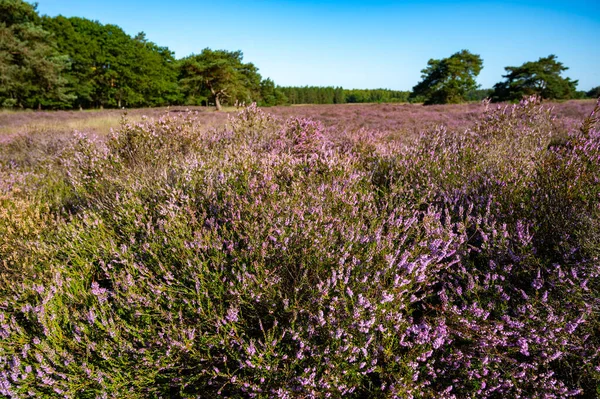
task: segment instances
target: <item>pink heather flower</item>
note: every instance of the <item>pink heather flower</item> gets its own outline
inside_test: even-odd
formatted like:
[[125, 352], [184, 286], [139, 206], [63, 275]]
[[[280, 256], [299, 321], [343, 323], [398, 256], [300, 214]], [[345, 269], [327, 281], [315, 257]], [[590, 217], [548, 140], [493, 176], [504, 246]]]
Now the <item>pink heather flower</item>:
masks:
[[226, 317], [226, 320], [233, 323], [238, 321], [238, 319], [239, 309], [236, 308], [232, 306], [228, 309]]
[[537, 273], [537, 277], [533, 280], [532, 284], [531, 284], [534, 289], [539, 290], [543, 285], [543, 280], [541, 279], [540, 270], [538, 269]]
[[394, 295], [392, 294], [390, 294], [386, 291], [384, 291], [382, 295], [382, 299], [381, 302], [382, 304], [390, 302], [394, 300]]
[[95, 313], [93, 309], [90, 309], [87, 314], [86, 317], [89, 323], [90, 324], [94, 324], [96, 319], [96, 317]]
[[108, 290], [104, 288], [101, 288], [98, 283], [94, 281], [91, 286], [91, 293], [98, 298], [99, 302], [102, 303], [106, 301], [107, 299], [107, 294]]
[[526, 339], [522, 337], [520, 337], [517, 341], [517, 346], [518, 344], [520, 353], [526, 356], [529, 356], [529, 351], [528, 343]]

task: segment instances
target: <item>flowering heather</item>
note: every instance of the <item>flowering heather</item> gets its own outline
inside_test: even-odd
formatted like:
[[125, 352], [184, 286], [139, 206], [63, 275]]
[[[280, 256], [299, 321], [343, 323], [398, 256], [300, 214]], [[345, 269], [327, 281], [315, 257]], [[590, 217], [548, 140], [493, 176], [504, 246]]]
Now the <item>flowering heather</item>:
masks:
[[[421, 131], [399, 137], [391, 126], [336, 125], [319, 118], [267, 113], [253, 105], [218, 126], [205, 127], [202, 113], [174, 113], [125, 121], [107, 138], [84, 132], [58, 144], [18, 138], [0, 149], [0, 393], [4, 397], [103, 397], [364, 398], [597, 398], [600, 392], [600, 103], [589, 117], [578, 120], [532, 98], [513, 106], [480, 105], [463, 125], [433, 123]], [[36, 149], [40, 155], [29, 158], [6, 149], [11, 145]]]

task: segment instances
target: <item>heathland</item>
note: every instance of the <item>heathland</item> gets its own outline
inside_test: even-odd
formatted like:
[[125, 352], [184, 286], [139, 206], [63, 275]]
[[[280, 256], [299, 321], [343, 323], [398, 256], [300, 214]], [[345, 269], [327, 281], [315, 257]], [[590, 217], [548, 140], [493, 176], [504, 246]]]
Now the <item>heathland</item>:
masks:
[[479, 104], [431, 106], [400, 104], [275, 107], [264, 110], [253, 105], [226, 113], [176, 107], [147, 110], [78, 112], [0, 112], [0, 394], [7, 397], [138, 398], [154, 397], [407, 398], [598, 398], [600, 392], [600, 105], [591, 100], [552, 103], [533, 97], [514, 105]]

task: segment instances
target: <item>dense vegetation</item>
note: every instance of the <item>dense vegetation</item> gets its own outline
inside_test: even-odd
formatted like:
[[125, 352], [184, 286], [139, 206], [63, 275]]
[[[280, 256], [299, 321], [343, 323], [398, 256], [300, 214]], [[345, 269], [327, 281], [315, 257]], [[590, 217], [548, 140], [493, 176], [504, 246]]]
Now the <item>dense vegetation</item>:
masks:
[[451, 104], [464, 102], [468, 92], [476, 90], [478, 86], [475, 80], [483, 67], [483, 62], [480, 56], [472, 53], [467, 50], [463, 50], [441, 60], [429, 59], [427, 68], [422, 70], [422, 80], [412, 89], [411, 98], [421, 100], [427, 105], [432, 104]]
[[40, 18], [32, 5], [18, 1], [1, 0], [0, 5], [0, 106], [5, 107], [21, 106], [31, 108], [44, 106], [71, 100], [73, 96], [66, 91], [66, 81], [61, 74], [70, 67], [68, 57], [59, 53], [51, 39], [50, 34], [40, 27]]
[[243, 52], [206, 49], [177, 61], [169, 49], [148, 41], [142, 31], [133, 38], [117, 26], [75, 17], [39, 17], [35, 6], [21, 0], [0, 0], [0, 107], [66, 109], [116, 107], [146, 107], [183, 104], [190, 105], [230, 105], [256, 102], [262, 106], [293, 104], [333, 104], [375, 102], [423, 102], [427, 104], [440, 104], [479, 100], [491, 95], [495, 101], [518, 101], [525, 95], [536, 94], [544, 98], [559, 99], [598, 97], [592, 89], [589, 93], [575, 91], [577, 82], [559, 76], [566, 68], [553, 55], [518, 67], [507, 67], [506, 82], [497, 83], [494, 91], [479, 89], [474, 80], [484, 65], [480, 56], [464, 50], [442, 60], [431, 59], [423, 72], [423, 80], [414, 87], [412, 92], [381, 89], [344, 89], [340, 87], [279, 87], [270, 79], [261, 77], [255, 64], [243, 62]]
[[598, 86], [593, 88], [586, 93], [586, 96], [589, 98], [600, 98], [600, 86]]
[[494, 91], [491, 98], [495, 101], [519, 100], [525, 96], [537, 95], [543, 98], [564, 99], [575, 97], [577, 81], [573, 81], [568, 78], [564, 78], [559, 75], [568, 68], [561, 63], [557, 61], [555, 54], [550, 56], [541, 58], [535, 62], [527, 62], [519, 67], [506, 67], [507, 75], [505, 75], [506, 81], [498, 83], [494, 86]]
[[193, 103], [198, 104], [208, 99], [202, 94], [207, 94], [211, 96], [215, 103], [217, 110], [221, 110], [221, 103], [228, 99], [235, 99], [235, 101], [249, 102], [261, 94], [261, 78], [256, 67], [251, 63], [242, 63], [243, 54], [239, 51], [233, 52], [218, 50], [203, 49], [202, 53], [184, 58], [180, 63], [182, 89], [187, 95], [187, 103]]
[[350, 131], [302, 118], [277, 120], [252, 105], [221, 128], [203, 128], [194, 114], [174, 115], [133, 123], [126, 120], [109, 139], [99, 140], [80, 134], [70, 142], [53, 142], [45, 134], [43, 146], [30, 137], [17, 137], [0, 148], [0, 395], [11, 397], [224, 397], [532, 398], [596, 398], [600, 393], [600, 133], [597, 114], [566, 130], [548, 109], [533, 99], [487, 111], [467, 129], [433, 128], [413, 138], [366, 130]]
[[68, 55], [71, 67], [63, 73], [66, 88], [72, 95], [69, 101], [59, 104], [66, 108], [119, 107], [125, 106], [130, 107], [153, 106], [176, 103], [179, 101], [178, 74], [174, 57], [168, 49], [147, 41], [143, 32], [132, 38], [116, 25], [105, 25], [82, 18], [42, 17], [42, 28], [51, 33], [59, 53]]
[[305, 87], [279, 87], [279, 89], [285, 96], [289, 104], [332, 104], [355, 103], [385, 103], [408, 102], [409, 98], [410, 92], [406, 91], [398, 91], [386, 89], [345, 89], [341, 87], [321, 87], [307, 86]]

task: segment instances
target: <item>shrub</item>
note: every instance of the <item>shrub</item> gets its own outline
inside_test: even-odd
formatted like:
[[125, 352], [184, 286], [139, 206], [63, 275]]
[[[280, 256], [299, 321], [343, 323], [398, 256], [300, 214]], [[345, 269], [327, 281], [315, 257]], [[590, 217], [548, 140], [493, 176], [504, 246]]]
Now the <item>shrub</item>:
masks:
[[[124, 124], [106, 143], [80, 135], [27, 193], [7, 189], [0, 202], [0, 252], [4, 268], [19, 277], [3, 279], [0, 288], [0, 394], [10, 397], [43, 396], [72, 397], [392, 397], [405, 398], [596, 397], [600, 392], [600, 270], [599, 265], [600, 227], [600, 145], [597, 121], [588, 118], [579, 131], [563, 132], [550, 112], [532, 98], [513, 107], [488, 110], [470, 130], [455, 132], [441, 127], [400, 144], [388, 141], [384, 135], [370, 134], [350, 140], [335, 140], [341, 134], [309, 119], [276, 120], [252, 105], [230, 121], [226, 128], [204, 131], [191, 115]], [[48, 192], [54, 193], [52, 206], [43, 205]]]

